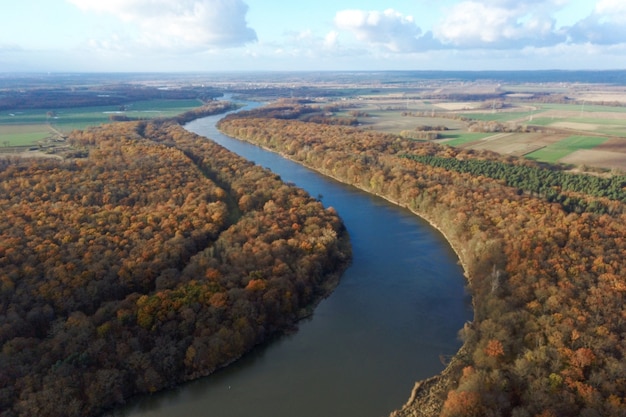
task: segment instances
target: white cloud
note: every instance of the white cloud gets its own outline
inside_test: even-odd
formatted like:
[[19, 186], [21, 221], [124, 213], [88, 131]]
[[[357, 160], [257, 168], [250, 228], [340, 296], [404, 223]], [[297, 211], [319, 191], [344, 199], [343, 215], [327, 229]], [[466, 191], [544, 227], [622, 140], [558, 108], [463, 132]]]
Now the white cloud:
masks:
[[594, 11], [591, 15], [575, 24], [567, 31], [570, 41], [576, 43], [584, 43], [586, 42], [599, 45], [617, 45], [626, 43], [626, 3], [622, 0], [599, 0], [596, 4]]
[[560, 0], [528, 0], [524, 1], [502, 0], [467, 0], [459, 3], [451, 8], [444, 19], [434, 28], [434, 36], [444, 44], [457, 47], [498, 48], [502, 49], [523, 47], [529, 45], [542, 46], [562, 42], [565, 38], [555, 27], [555, 19], [550, 15], [564, 3]]
[[[165, 59], [171, 69], [250, 67], [269, 69], [302, 68], [369, 68], [416, 67], [486, 69], [526, 68], [535, 67], [556, 68], [561, 67], [584, 68], [602, 64], [619, 67], [626, 64], [626, 0], [589, 0], [584, 8], [576, 7], [586, 0], [459, 0], [428, 3], [432, 10], [411, 16], [404, 11], [388, 10], [342, 10], [334, 14], [334, 27], [329, 27], [322, 14], [314, 21], [297, 22], [286, 13], [280, 13], [270, 7], [256, 7], [252, 0], [64, 0], [88, 13], [102, 16], [92, 33], [108, 31], [106, 36], [97, 36], [88, 43], [83, 42], [81, 52], [85, 61], [110, 65], [144, 67]], [[274, 37], [268, 36], [260, 22], [258, 28], [261, 39], [258, 43], [256, 33], [246, 22], [248, 7], [249, 2], [258, 16], [252, 13], [249, 18], [270, 23]], [[298, 29], [294, 31], [281, 30], [287, 24]], [[15, 46], [0, 44], [0, 50]], [[242, 45], [246, 48], [223, 49]]]
[[421, 29], [416, 25], [412, 16], [405, 16], [398, 12], [392, 9], [388, 9], [382, 12], [378, 11], [346, 10], [337, 12], [334, 21], [337, 28], [351, 32], [360, 41], [372, 44], [380, 45], [393, 52], [412, 52], [418, 50], [420, 46], [419, 37], [421, 33]]
[[336, 31], [331, 31], [325, 36], [324, 41], [324, 46], [329, 49], [331, 49], [337, 46], [338, 45], [339, 37], [339, 33]]
[[435, 25], [433, 30], [434, 38], [444, 45], [455, 48], [518, 49], [526, 47], [542, 48], [566, 43], [605, 45], [618, 45], [626, 42], [626, 2], [622, 0], [597, 0], [592, 14], [569, 27], [556, 27], [555, 15], [560, 10], [571, 5], [569, 0], [463, 0], [450, 8], [441, 22]]
[[[310, 29], [304, 29], [298, 32], [286, 32], [284, 37], [280, 42], [260, 43], [255, 45], [258, 52], [266, 52], [270, 51], [273, 56], [280, 57], [289, 56], [295, 58], [322, 59], [329, 59], [353, 54], [352, 50], [345, 47], [340, 41], [340, 33], [336, 31], [332, 30], [322, 36], [318, 36], [315, 32]], [[363, 56], [363, 50], [358, 53]]]
[[600, 0], [596, 5], [595, 9], [595, 13], [598, 15], [610, 17], [614, 19], [618, 20], [622, 22], [626, 21], [626, 3], [622, 0]]
[[255, 31], [247, 26], [246, 17], [248, 6], [241, 0], [105, 0], [66, 0], [85, 11], [110, 14], [132, 26], [138, 33], [137, 42], [144, 48], [163, 48], [183, 50], [195, 50], [239, 46], [257, 39]]

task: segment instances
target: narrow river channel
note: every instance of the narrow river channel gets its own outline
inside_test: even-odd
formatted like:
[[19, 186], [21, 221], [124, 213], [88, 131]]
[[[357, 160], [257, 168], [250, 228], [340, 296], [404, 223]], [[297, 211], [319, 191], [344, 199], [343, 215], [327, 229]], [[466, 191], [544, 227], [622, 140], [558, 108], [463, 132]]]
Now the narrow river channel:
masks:
[[286, 182], [293, 182], [338, 211], [349, 230], [353, 247], [353, 263], [344, 274], [336, 290], [319, 304], [312, 317], [300, 322], [298, 332], [280, 337], [256, 349], [228, 367], [208, 377], [181, 386], [176, 389], [136, 400], [114, 415], [127, 417], [321, 417], [381, 417], [400, 407], [408, 398], [415, 381], [436, 374], [444, 368], [439, 357], [453, 355], [461, 345], [456, 333], [472, 315], [470, 301], [464, 290], [465, 281], [456, 256], [441, 234], [414, 215], [385, 201], [315, 173], [277, 155], [219, 133], [214, 125], [222, 116], [211, 116], [186, 124], [188, 130], [212, 139], [234, 152], [274, 171]]

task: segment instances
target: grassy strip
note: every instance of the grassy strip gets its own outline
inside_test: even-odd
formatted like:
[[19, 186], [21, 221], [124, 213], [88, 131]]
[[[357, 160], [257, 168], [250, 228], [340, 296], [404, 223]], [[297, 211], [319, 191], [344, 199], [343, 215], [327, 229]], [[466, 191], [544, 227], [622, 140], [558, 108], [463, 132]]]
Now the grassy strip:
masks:
[[538, 161], [554, 163], [572, 153], [573, 151], [566, 149], [552, 149], [548, 147], [543, 148], [525, 155], [526, 158]]
[[527, 111], [522, 112], [497, 112], [493, 113], [489, 112], [481, 113], [469, 113], [459, 115], [465, 117], [469, 119], [483, 121], [490, 121], [505, 122], [515, 120], [529, 116], [531, 114]]
[[[529, 124], [539, 126], [548, 126], [556, 122], [564, 122], [571, 121], [573, 120], [562, 118], [556, 119], [553, 117], [533, 117], [533, 119], [528, 121]], [[576, 120], [576, 122], [581, 122], [578, 120]]]
[[583, 110], [585, 112], [603, 112], [622, 113], [626, 113], [626, 107], [613, 106], [609, 106], [590, 104], [587, 103], [583, 105], [581, 104], [553, 104], [535, 103], [534, 105], [538, 107], [544, 111], [550, 110], [565, 111], [579, 111]]
[[493, 133], [459, 133], [451, 134], [447, 133], [445, 134], [441, 134], [441, 139], [445, 140], [444, 144], [452, 146], [459, 146], [466, 143], [474, 142], [493, 135]]
[[52, 135], [53, 134], [50, 128], [45, 125], [18, 125], [4, 126], [0, 125], [0, 147], [9, 146], [24, 146], [31, 145], [39, 141]]
[[562, 158], [580, 149], [592, 149], [602, 144], [609, 139], [604, 137], [584, 136], [570, 136], [556, 143], [547, 146], [525, 156], [530, 159], [548, 162], [556, 162]]
[[592, 131], [595, 133], [621, 137], [626, 137], [626, 120], [591, 119], [587, 118], [583, 119], [579, 118], [550, 118], [544, 117], [542, 118], [537, 118], [532, 120], [529, 124], [548, 127], [556, 123], [577, 123], [595, 125], [592, 129], [584, 129], [582, 126], [579, 130], [585, 130]]
[[626, 126], [626, 119], [605, 119], [595, 118], [583, 117], [581, 118], [575, 118], [565, 119], [569, 122], [573, 122], [593, 124], [601, 126]]
[[33, 144], [51, 135], [51, 132], [31, 132], [33, 133], [15, 134], [6, 134], [0, 133], [0, 146], [24, 146]]

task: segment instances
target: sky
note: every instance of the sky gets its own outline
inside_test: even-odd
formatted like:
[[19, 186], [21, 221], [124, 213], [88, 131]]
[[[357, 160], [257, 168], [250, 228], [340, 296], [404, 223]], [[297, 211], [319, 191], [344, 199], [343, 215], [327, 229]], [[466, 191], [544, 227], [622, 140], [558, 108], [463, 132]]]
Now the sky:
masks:
[[273, 0], [3, 0], [0, 16], [0, 72], [149, 72], [383, 70], [455, 70], [626, 69], [626, 0], [614, 0], [301, 0], [297, 1]]

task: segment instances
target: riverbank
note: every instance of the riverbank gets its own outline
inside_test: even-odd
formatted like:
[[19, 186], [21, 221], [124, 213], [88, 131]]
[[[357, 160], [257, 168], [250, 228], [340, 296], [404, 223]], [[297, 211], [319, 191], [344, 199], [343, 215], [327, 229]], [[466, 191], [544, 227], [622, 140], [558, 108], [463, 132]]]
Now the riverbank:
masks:
[[[462, 370], [467, 364], [466, 358], [470, 349], [467, 345], [463, 344], [441, 373], [415, 383], [408, 400], [400, 409], [392, 412], [391, 417], [430, 417], [439, 414], [446, 398], [447, 393], [457, 387]], [[411, 213], [427, 222], [430, 226], [441, 234], [455, 253], [467, 282], [471, 286], [472, 275], [467, 258], [468, 254], [463, 250], [459, 240], [443, 228], [430, 217], [413, 209], [405, 204], [388, 196], [374, 192], [358, 184], [352, 184], [337, 176], [332, 173], [297, 159], [290, 155], [259, 143], [253, 144], [269, 152], [278, 154], [282, 157], [343, 184], [347, 184], [367, 193], [374, 195], [402, 208], [408, 209]], [[466, 326], [472, 325], [466, 322]]]
[[[460, 376], [464, 367], [468, 364], [469, 348], [465, 342], [456, 354], [452, 357], [444, 370], [439, 374], [416, 382], [406, 403], [399, 409], [391, 413], [389, 417], [431, 417], [440, 415], [447, 393], [454, 389], [458, 386]], [[467, 282], [471, 287], [471, 276], [466, 258], [467, 254], [462, 249], [459, 241], [448, 233], [429, 217], [410, 208], [396, 200], [377, 193], [371, 193], [396, 205], [407, 209], [415, 215], [424, 220], [444, 237], [457, 256]], [[364, 188], [355, 186], [366, 192], [371, 192]], [[329, 176], [334, 179], [341, 182], [340, 178]], [[471, 326], [471, 322], [464, 325]], [[317, 171], [325, 175], [327, 174]]]
[[[576, 415], [592, 410], [599, 415], [622, 415], [626, 406], [611, 400], [624, 388], [618, 382], [622, 376], [614, 365], [623, 358], [626, 348], [619, 337], [623, 332], [623, 321], [619, 319], [623, 304], [624, 243], [619, 237], [624, 235], [623, 186], [607, 187], [590, 178], [570, 176], [556, 178], [557, 197], [550, 191], [533, 191], [537, 183], [547, 184], [559, 167], [537, 165], [527, 160], [505, 157], [489, 152], [468, 151], [427, 142], [414, 142], [370, 131], [303, 121], [290, 113], [288, 118], [269, 109], [223, 119], [219, 127], [235, 136], [276, 149], [373, 192], [386, 195], [419, 212], [423, 212], [458, 240], [467, 255], [464, 259], [471, 278], [469, 286], [474, 305], [472, 325], [463, 329], [462, 335], [470, 354], [454, 389], [449, 391], [442, 406], [442, 415], [486, 415], [495, 411], [508, 415]], [[497, 166], [523, 179], [520, 183], [503, 182], [490, 171]], [[582, 181], [580, 188], [571, 188], [572, 181]], [[561, 393], [555, 402], [554, 389]], [[529, 167], [534, 174], [525, 174]], [[611, 194], [599, 194], [609, 189]]]
[[428, 417], [439, 416], [442, 410], [442, 406], [446, 399], [447, 393], [456, 388], [459, 382], [459, 375], [461, 375], [463, 369], [467, 364], [466, 358], [469, 354], [467, 346], [463, 345], [441, 373], [432, 377], [416, 382], [412, 390], [408, 401], [399, 409], [391, 413], [389, 417]]
[[[440, 357], [450, 358], [459, 350], [458, 331], [472, 317], [464, 287], [463, 271], [445, 239], [408, 210], [330, 178], [255, 145], [222, 135], [214, 126], [217, 116], [188, 123], [186, 129], [208, 138], [262, 167], [270, 169], [284, 181], [302, 188], [341, 214], [353, 242], [353, 262], [341, 278], [341, 284], [315, 309], [313, 317], [298, 324], [298, 331], [260, 347], [216, 375], [193, 384], [193, 389], [182, 388], [177, 396], [164, 393], [153, 400], [145, 399], [141, 404], [154, 404], [153, 416], [167, 416], [173, 413], [199, 416], [208, 413], [227, 416], [251, 414], [272, 417], [335, 415], [350, 417], [374, 417], [387, 415], [405, 402], [416, 380], [429, 377], [444, 370]], [[127, 417], [143, 417], [143, 405], [133, 406]], [[233, 386], [233, 391], [220, 394], [226, 386]]]

